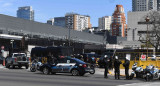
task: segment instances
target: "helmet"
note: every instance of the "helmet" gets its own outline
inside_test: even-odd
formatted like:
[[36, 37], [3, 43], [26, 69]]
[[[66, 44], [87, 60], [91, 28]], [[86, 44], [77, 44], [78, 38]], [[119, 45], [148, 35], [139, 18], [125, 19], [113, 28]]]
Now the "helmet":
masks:
[[115, 59], [118, 59], [118, 56], [115, 56]]
[[126, 60], [130, 60], [130, 58], [128, 57], [126, 57]]
[[105, 55], [104, 54], [104, 58], [107, 58], [109, 56]]

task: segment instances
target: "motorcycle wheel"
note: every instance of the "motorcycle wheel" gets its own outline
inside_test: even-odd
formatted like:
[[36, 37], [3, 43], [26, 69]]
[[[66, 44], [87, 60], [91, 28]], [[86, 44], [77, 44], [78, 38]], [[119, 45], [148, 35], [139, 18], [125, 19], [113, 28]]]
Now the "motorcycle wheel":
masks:
[[149, 76], [147, 75], [145, 79], [147, 80], [145, 81], [149, 81]]
[[134, 78], [134, 74], [131, 74], [130, 76], [130, 80], [132, 80]]
[[32, 67], [30, 67], [30, 71], [32, 72], [36, 72], [36, 69]]
[[94, 68], [92, 72], [89, 72], [90, 74], [94, 74], [95, 73], [95, 69]]

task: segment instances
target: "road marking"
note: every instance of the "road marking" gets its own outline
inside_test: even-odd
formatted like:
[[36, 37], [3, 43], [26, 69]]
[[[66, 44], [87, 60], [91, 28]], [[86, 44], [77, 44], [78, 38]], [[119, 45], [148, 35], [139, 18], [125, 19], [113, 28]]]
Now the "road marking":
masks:
[[141, 83], [135, 83], [122, 85], [117, 85], [120, 86], [159, 86], [160, 84], [160, 82], [145, 82]]

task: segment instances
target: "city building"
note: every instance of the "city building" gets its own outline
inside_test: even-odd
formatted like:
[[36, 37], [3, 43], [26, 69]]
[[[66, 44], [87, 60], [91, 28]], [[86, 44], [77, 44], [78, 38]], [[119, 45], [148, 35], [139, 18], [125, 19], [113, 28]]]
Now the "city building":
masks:
[[112, 29], [110, 31], [112, 36], [117, 36], [126, 37], [127, 35], [127, 27], [125, 15], [123, 6], [121, 5], [116, 5], [115, 11], [114, 12], [112, 16], [112, 24], [111, 25]]
[[47, 20], [47, 24], [54, 25], [54, 18], [53, 18], [49, 20]]
[[27, 6], [23, 7], [19, 7], [17, 11], [17, 17], [20, 18], [31, 20], [35, 21], [34, 20], [34, 11], [31, 6]]
[[54, 25], [57, 26], [65, 27], [65, 17], [55, 17], [54, 20]]
[[79, 31], [83, 31], [83, 30], [91, 28], [92, 26], [90, 22], [90, 16], [82, 15], [74, 13], [67, 13], [65, 16], [65, 23], [67, 28], [72, 29]]
[[105, 16], [101, 18], [99, 18], [99, 24], [98, 25], [99, 29], [106, 30], [110, 30], [112, 21], [112, 17], [110, 16]]
[[159, 10], [159, 3], [160, 1], [158, 0], [132, 0], [132, 11], [144, 11], [155, 10]]

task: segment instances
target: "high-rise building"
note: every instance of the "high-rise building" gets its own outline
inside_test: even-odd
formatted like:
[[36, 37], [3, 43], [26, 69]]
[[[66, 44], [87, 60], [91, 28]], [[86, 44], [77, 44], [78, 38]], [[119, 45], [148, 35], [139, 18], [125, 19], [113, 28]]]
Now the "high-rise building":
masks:
[[31, 6], [26, 6], [24, 7], [19, 7], [17, 11], [17, 17], [20, 18], [31, 20], [34, 20], [34, 11]]
[[112, 17], [110, 16], [105, 16], [101, 18], [99, 18], [99, 21], [98, 28], [104, 30], [110, 30], [112, 21]]
[[49, 20], [47, 20], [47, 24], [58, 26], [63, 27], [65, 27], [65, 17], [55, 17]]
[[157, 10], [160, 11], [160, 0], [157, 0]]
[[65, 23], [67, 28], [72, 29], [79, 31], [80, 31], [91, 28], [92, 27], [90, 21], [90, 16], [75, 14], [77, 13], [67, 13], [65, 16], [65, 20], [66, 22]]
[[154, 10], [158, 10], [159, 8], [159, 3], [158, 5], [159, 1], [160, 0], [132, 0], [132, 11], [145, 11]]
[[121, 5], [116, 5], [115, 11], [114, 12], [112, 16], [112, 22], [111, 27], [113, 28], [109, 31], [111, 31], [112, 36], [117, 36], [126, 37], [127, 35], [127, 27], [125, 15], [123, 6]]

